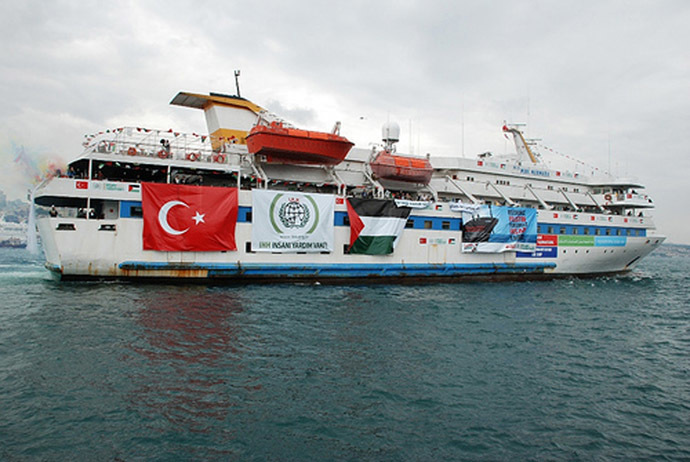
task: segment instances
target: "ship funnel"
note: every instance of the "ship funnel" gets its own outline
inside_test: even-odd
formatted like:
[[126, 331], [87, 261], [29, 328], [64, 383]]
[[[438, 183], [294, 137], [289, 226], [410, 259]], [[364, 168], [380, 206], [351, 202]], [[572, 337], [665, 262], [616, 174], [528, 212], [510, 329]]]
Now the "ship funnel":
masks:
[[398, 142], [400, 138], [400, 127], [397, 123], [393, 122], [388, 122], [383, 125], [382, 130], [382, 141], [385, 143], [387, 151], [391, 149], [394, 143]]

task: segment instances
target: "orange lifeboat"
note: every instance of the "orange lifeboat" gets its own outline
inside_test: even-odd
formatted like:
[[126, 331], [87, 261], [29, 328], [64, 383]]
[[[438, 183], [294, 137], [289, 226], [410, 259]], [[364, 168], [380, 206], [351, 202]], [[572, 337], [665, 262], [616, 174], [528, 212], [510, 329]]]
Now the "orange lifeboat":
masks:
[[372, 170], [377, 177], [384, 180], [400, 181], [427, 185], [430, 181], [434, 169], [428, 159], [408, 156], [396, 155], [388, 151], [381, 151], [370, 165]]
[[266, 162], [273, 163], [331, 165], [339, 164], [346, 156], [354, 144], [344, 137], [331, 133], [311, 131], [284, 127], [282, 123], [272, 122], [268, 125], [255, 125], [246, 138], [247, 150], [252, 154], [266, 156]]

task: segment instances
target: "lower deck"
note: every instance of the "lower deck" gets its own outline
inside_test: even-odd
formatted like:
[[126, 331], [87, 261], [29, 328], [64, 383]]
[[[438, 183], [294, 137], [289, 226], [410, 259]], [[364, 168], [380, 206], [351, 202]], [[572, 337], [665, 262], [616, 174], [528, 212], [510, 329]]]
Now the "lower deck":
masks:
[[140, 201], [123, 201], [116, 204], [117, 213], [107, 218], [94, 219], [72, 216], [42, 217], [38, 222], [47, 259], [47, 268], [60, 278], [162, 279], [271, 281], [298, 280], [336, 281], [343, 280], [406, 282], [458, 281], [480, 279], [534, 279], [572, 275], [582, 276], [612, 274], [630, 271], [643, 258], [663, 242], [664, 238], [626, 217], [601, 215], [538, 212], [536, 252], [469, 253], [462, 251], [462, 218], [450, 211], [447, 203], [434, 204], [423, 210], [413, 210], [394, 252], [389, 255], [353, 255], [348, 253], [350, 230], [347, 213], [344, 204], [337, 205], [334, 215], [334, 247], [332, 251], [283, 253], [257, 252], [252, 249], [252, 209], [249, 202], [239, 206], [235, 235], [238, 250], [209, 252], [155, 251], [142, 249], [143, 221], [140, 214]]

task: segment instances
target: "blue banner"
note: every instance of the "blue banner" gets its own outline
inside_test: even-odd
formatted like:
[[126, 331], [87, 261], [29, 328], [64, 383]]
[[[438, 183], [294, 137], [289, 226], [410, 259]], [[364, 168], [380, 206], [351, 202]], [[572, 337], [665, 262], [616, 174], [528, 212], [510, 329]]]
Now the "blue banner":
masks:
[[626, 245], [627, 239], [625, 236], [595, 236], [594, 246], [604, 246], [623, 247]]
[[517, 252], [516, 255], [517, 258], [557, 258], [558, 254], [558, 247], [537, 247], [533, 253], [527, 252]]
[[463, 239], [462, 248], [463, 252], [480, 252], [495, 253], [509, 251], [534, 252], [536, 248], [537, 234], [537, 210], [529, 208], [496, 206], [485, 205], [472, 212], [463, 210]]

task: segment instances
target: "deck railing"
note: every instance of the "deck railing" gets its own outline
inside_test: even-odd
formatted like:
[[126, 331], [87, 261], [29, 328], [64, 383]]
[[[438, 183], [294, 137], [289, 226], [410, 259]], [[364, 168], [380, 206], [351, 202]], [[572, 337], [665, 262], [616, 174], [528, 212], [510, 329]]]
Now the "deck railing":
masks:
[[148, 129], [137, 127], [124, 127], [99, 133], [89, 138], [85, 144], [86, 152], [117, 155], [128, 157], [155, 157], [163, 159], [185, 160], [195, 162], [211, 162], [224, 163], [228, 162], [227, 150], [213, 151], [211, 143], [211, 137], [207, 135], [199, 135], [195, 133], [184, 133], [167, 130]]

